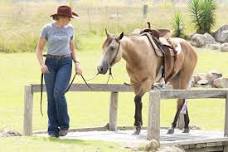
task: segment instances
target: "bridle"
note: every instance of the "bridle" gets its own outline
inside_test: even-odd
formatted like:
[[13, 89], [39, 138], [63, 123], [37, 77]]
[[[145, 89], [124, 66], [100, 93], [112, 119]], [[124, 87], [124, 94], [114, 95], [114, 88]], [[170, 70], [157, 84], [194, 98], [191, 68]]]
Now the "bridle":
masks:
[[109, 66], [109, 74], [107, 82], [108, 85], [110, 78], [111, 76], [113, 78], [111, 66], [113, 65], [116, 60], [118, 53], [119, 55], [120, 45], [120, 41], [115, 38], [116, 42], [117, 40], [118, 46], [118, 47], [114, 57], [110, 63]]

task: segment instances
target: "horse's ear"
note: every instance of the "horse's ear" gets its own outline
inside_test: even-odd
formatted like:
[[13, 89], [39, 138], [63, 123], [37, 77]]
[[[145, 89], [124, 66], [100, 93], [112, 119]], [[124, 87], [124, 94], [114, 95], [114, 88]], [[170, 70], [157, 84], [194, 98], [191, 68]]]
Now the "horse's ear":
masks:
[[117, 40], [121, 40], [123, 38], [124, 34], [123, 32], [122, 32], [117, 39]]
[[110, 37], [110, 35], [105, 27], [105, 32], [107, 37]]

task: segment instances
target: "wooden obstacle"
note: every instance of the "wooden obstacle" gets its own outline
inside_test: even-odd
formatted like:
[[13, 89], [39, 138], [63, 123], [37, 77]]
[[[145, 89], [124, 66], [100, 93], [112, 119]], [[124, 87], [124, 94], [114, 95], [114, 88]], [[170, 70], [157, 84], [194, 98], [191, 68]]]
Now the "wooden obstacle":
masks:
[[[147, 134], [147, 139], [149, 140], [154, 139], [160, 141], [160, 99], [174, 99], [178, 98], [187, 99], [212, 98], [225, 98], [225, 118], [224, 137], [228, 137], [228, 89], [204, 89], [198, 90], [200, 89], [194, 90], [175, 90], [153, 90], [149, 92], [149, 106]], [[99, 92], [111, 92], [110, 96], [109, 119], [109, 127], [108, 125], [109, 130], [113, 131], [117, 130], [117, 121], [118, 99], [118, 92], [133, 92], [133, 90], [130, 86], [126, 85], [114, 84], [89, 84], [93, 89], [88, 88], [85, 84], [73, 84], [69, 91], [86, 92], [92, 92], [90, 91]], [[25, 85], [24, 116], [24, 124], [23, 128], [24, 128], [23, 134], [26, 136], [32, 136], [32, 124], [33, 102], [33, 94], [40, 91], [40, 85], [35, 85]], [[228, 146], [224, 145], [224, 152], [228, 152]], [[42, 90], [46, 91], [45, 85]]]

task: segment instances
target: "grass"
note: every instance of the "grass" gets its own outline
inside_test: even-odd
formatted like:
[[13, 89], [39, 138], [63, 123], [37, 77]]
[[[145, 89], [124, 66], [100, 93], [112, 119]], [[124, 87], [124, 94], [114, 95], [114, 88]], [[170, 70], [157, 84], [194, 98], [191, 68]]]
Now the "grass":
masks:
[[[15, 137], [13, 138], [4, 138], [4, 140], [0, 140], [0, 151], [17, 152], [31, 152], [31, 151], [35, 152], [46, 151], [67, 152], [77, 151], [78, 152], [119, 152], [127, 152], [131, 150], [125, 149], [120, 147], [116, 144], [106, 142], [90, 141], [76, 140], [66, 139], [62, 140], [58, 139], [52, 139], [44, 137]], [[3, 146], [5, 145], [9, 145], [10, 143], [10, 146]]]

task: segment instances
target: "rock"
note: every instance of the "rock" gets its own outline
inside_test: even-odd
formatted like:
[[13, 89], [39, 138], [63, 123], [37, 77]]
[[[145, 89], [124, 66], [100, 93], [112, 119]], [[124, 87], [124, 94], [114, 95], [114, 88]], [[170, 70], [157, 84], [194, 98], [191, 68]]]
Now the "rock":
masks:
[[200, 80], [196, 83], [199, 85], [208, 85], [209, 83], [209, 81], [205, 79], [201, 79], [203, 80]]
[[204, 47], [206, 45], [205, 42], [205, 37], [201, 34], [195, 33], [197, 34], [194, 34], [191, 38], [191, 44], [196, 47]]
[[222, 77], [214, 80], [212, 85], [214, 86], [212, 87], [221, 88], [228, 88], [228, 78], [224, 78]]
[[204, 79], [206, 75], [205, 73], [200, 73], [195, 75], [194, 74], [193, 79], [196, 83], [197, 82], [202, 79]]
[[211, 71], [207, 73], [206, 76], [206, 80], [208, 80], [208, 82], [211, 86], [212, 85], [213, 81], [218, 78], [222, 77], [222, 73], [220, 73], [216, 71]]
[[221, 49], [220, 47], [221, 52], [228, 52], [228, 43], [224, 43], [221, 45]]
[[223, 26], [219, 28], [215, 33], [214, 31], [214, 37], [217, 42], [222, 42], [220, 43], [228, 42], [228, 25], [223, 25]]
[[208, 33], [206, 33], [203, 35], [205, 38], [205, 44], [215, 44], [216, 42], [213, 36]]
[[203, 47], [210, 44], [214, 44], [216, 43], [215, 39], [208, 33], [202, 34], [195, 33], [197, 34], [194, 34], [191, 38], [191, 44], [194, 46], [199, 47]]
[[151, 140], [145, 147], [145, 151], [156, 152], [157, 152], [157, 151], [160, 146], [159, 142], [156, 140]]
[[219, 50], [221, 46], [219, 43], [214, 43], [216, 44], [209, 44], [208, 43], [207, 48], [214, 50]]

